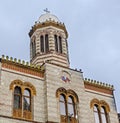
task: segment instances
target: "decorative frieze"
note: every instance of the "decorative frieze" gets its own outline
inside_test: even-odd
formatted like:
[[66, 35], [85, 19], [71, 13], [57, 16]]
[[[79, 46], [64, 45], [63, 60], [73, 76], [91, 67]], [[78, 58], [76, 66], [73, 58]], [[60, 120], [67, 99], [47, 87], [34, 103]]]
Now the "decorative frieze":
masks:
[[16, 71], [28, 74], [34, 75], [40, 77], [42, 77], [43, 79], [44, 75], [44, 70], [43, 66], [42, 66], [36, 65], [38, 66], [34, 65], [33, 65], [28, 62], [22, 61], [19, 59], [17, 60], [15, 57], [14, 60], [11, 56], [10, 59], [7, 55], [5, 59], [5, 57], [3, 54], [1, 61], [3, 69], [4, 68], [10, 69]]
[[84, 82], [85, 89], [88, 89], [93, 91], [100, 92], [106, 94], [113, 95], [114, 88], [113, 85], [107, 84], [94, 80], [86, 79], [85, 77]]

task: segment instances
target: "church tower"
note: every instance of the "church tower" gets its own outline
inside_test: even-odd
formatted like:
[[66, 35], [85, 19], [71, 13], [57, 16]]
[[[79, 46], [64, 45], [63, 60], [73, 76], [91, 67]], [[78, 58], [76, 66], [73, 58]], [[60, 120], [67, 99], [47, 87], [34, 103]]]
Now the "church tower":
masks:
[[52, 14], [46, 9], [45, 11], [46, 13], [40, 16], [38, 20], [39, 21], [36, 21], [34, 26], [32, 28], [29, 33], [30, 39], [30, 61], [32, 64], [41, 65], [45, 62], [47, 62], [58, 65], [66, 67], [69, 67], [69, 61], [68, 50], [68, 46], [67, 42], [68, 34], [65, 26], [64, 23], [61, 23], [58, 18], [54, 15]]

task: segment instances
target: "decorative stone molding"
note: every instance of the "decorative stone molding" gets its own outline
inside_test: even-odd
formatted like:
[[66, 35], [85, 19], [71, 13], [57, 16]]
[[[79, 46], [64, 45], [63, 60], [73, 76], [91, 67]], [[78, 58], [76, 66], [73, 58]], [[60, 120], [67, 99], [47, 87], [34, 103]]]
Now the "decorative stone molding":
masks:
[[[30, 90], [31, 94], [31, 96], [32, 98], [35, 94], [36, 96], [36, 90], [34, 86], [29, 82], [23, 82], [20, 80], [15, 80], [11, 82], [10, 87], [10, 91], [11, 89], [14, 93], [14, 89], [17, 85], [18, 86], [20, 87], [22, 91], [22, 95], [24, 95], [24, 91], [26, 88]], [[19, 118], [23, 119], [32, 120], [32, 112], [28, 110], [22, 110], [21, 108], [19, 109], [13, 109], [13, 117], [15, 118]]]
[[32, 93], [32, 95], [36, 95], [36, 90], [34, 86], [34, 84], [33, 86], [30, 82], [26, 82], [23, 84], [25, 88], [28, 88], [33, 91], [31, 91]]
[[37, 29], [46, 27], [51, 26], [64, 30], [64, 31], [66, 35], [67, 38], [68, 36], [68, 34], [65, 26], [63, 22], [63, 24], [61, 23], [56, 22], [51, 20], [41, 23], [36, 23], [32, 28], [29, 33], [30, 38]]
[[61, 87], [62, 88], [58, 88], [56, 92], [56, 97], [59, 98], [60, 94], [64, 94], [66, 97], [67, 99], [70, 95], [71, 96], [73, 97], [75, 102], [79, 102], [79, 99], [77, 95], [74, 91], [70, 89], [66, 90], [65, 88]]
[[36, 95], [36, 90], [34, 86], [29, 82], [23, 82], [20, 80], [15, 80], [11, 82], [10, 86], [10, 90], [14, 91], [15, 86], [17, 86], [21, 87], [22, 91], [23, 94], [25, 88], [29, 88], [31, 91], [31, 95], [33, 95], [31, 96]]
[[108, 103], [103, 100], [100, 100], [100, 104], [101, 108], [102, 106], [106, 108], [107, 113], [110, 112], [110, 108], [108, 104]]
[[10, 90], [14, 90], [14, 87], [17, 86], [22, 87], [23, 86], [23, 82], [20, 80], [15, 80], [11, 82], [10, 86]]
[[84, 82], [85, 89], [94, 91], [106, 94], [113, 95], [114, 88], [113, 85], [108, 84], [104, 83], [94, 80], [86, 79], [85, 77]]
[[29, 74], [34, 75], [40, 77], [42, 77], [43, 79], [44, 75], [44, 66], [35, 65], [28, 63], [30, 62], [26, 62], [23, 60], [22, 62], [19, 58], [18, 61], [15, 57], [14, 60], [11, 56], [10, 59], [7, 55], [6, 58], [3, 54], [2, 57], [2, 62], [1, 60], [2, 64], [2, 67], [13, 70], [20, 72]]
[[114, 90], [114, 86], [106, 83], [101, 82], [94, 80], [85, 78], [84, 81], [85, 84], [88, 84], [96, 86], [101, 88], [105, 88], [110, 90]]
[[107, 113], [110, 112], [110, 108], [108, 104], [108, 103], [103, 100], [99, 100], [95, 98], [90, 102], [90, 108], [93, 108], [95, 104], [98, 105], [99, 111], [101, 108], [99, 107], [105, 107]]

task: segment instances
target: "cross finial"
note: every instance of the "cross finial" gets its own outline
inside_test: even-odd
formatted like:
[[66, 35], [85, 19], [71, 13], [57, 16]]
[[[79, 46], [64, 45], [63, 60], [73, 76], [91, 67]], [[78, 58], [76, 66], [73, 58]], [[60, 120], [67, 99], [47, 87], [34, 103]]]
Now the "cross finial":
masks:
[[49, 13], [51, 12], [47, 9], [49, 8], [47, 8], [43, 10], [47, 13]]

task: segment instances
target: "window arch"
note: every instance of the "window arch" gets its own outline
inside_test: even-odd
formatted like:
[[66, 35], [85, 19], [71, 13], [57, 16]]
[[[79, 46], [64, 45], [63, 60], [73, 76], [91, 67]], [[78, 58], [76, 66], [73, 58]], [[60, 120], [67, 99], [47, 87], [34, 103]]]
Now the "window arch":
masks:
[[35, 37], [32, 39], [31, 46], [32, 52], [31, 50], [32, 54], [32, 57], [35, 57], [36, 53], [36, 38]]
[[68, 107], [68, 115], [72, 115], [70, 116], [74, 117], [75, 113], [74, 111], [75, 109], [74, 101], [72, 96], [69, 96], [68, 99], [67, 103]]
[[31, 94], [30, 90], [26, 88], [24, 91], [23, 99], [24, 103], [23, 101], [24, 107], [23, 109], [29, 111], [31, 111]]
[[66, 110], [65, 105], [66, 105], [65, 96], [62, 94], [61, 94], [59, 99], [60, 105], [60, 113], [61, 115], [65, 115], [66, 114]]
[[102, 106], [101, 109], [101, 117], [102, 123], [108, 123], [108, 120], [106, 111], [105, 107]]
[[42, 34], [40, 37], [40, 39], [41, 51], [43, 54], [44, 50], [44, 38]]
[[48, 53], [49, 51], [49, 41], [48, 34], [44, 34], [46, 35], [41, 35], [40, 38], [40, 45], [41, 53]]
[[92, 100], [90, 106], [91, 104], [91, 108], [93, 108], [94, 113], [94, 117], [95, 123], [109, 123], [109, 119], [108, 115], [110, 111], [109, 105], [104, 101], [102, 100], [99, 101], [98, 99], [94, 99]]
[[78, 116], [77, 111], [77, 106], [76, 106], [78, 103], [78, 98], [75, 92], [71, 90], [67, 90], [63, 88], [59, 88], [56, 92], [56, 95], [59, 99], [59, 104], [60, 116], [61, 122], [65, 123], [68, 122], [73, 122], [71, 123], [77, 122], [78, 118], [77, 120], [77, 114]]
[[98, 105], [94, 105], [94, 109], [93, 107], [94, 113], [95, 123], [100, 123], [100, 119], [99, 121], [100, 118]]
[[17, 86], [16, 86], [14, 90], [14, 109], [21, 109], [22, 107], [22, 95], [21, 88]]
[[59, 35], [59, 52], [62, 53], [62, 39]]
[[55, 51], [58, 52], [58, 42], [57, 35], [54, 35], [55, 45]]
[[61, 36], [54, 35], [55, 47], [55, 51], [59, 53], [62, 53], [62, 40]]
[[46, 34], [45, 37], [45, 51], [46, 53], [49, 52], [49, 45], [48, 34]]
[[34, 86], [30, 83], [28, 82], [24, 82], [24, 83], [20, 80], [14, 80], [10, 85], [10, 90], [13, 90], [13, 117], [17, 118], [21, 118], [30, 119], [28, 120], [32, 119], [32, 98], [35, 94], [36, 96], [36, 90]]

